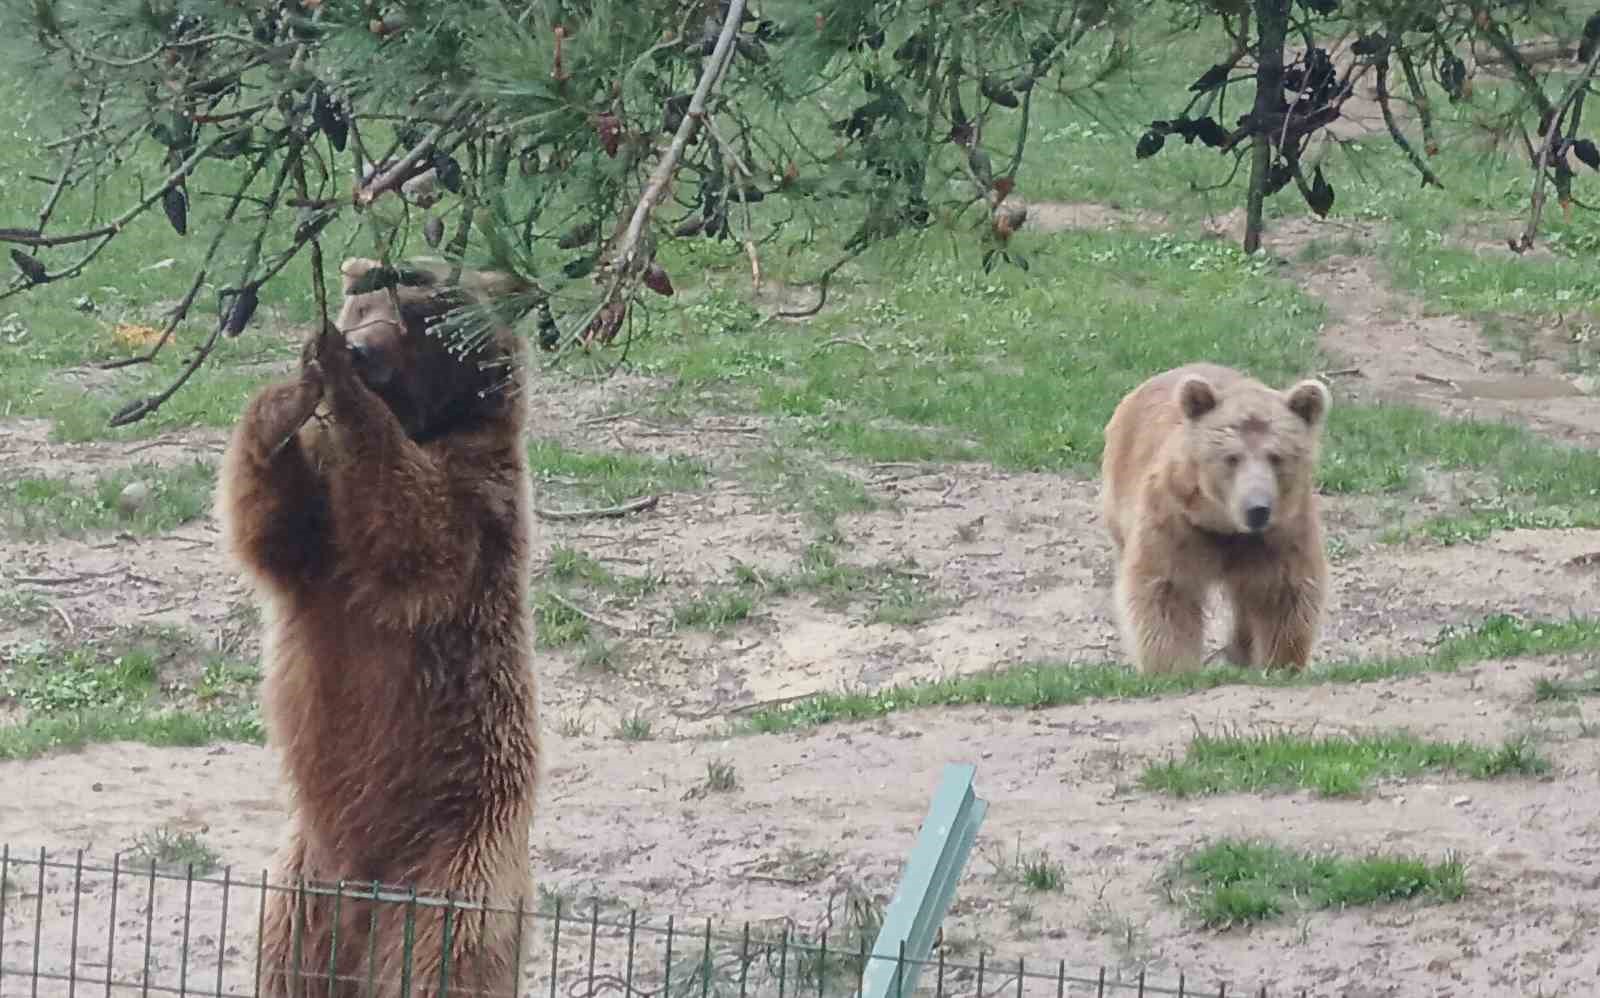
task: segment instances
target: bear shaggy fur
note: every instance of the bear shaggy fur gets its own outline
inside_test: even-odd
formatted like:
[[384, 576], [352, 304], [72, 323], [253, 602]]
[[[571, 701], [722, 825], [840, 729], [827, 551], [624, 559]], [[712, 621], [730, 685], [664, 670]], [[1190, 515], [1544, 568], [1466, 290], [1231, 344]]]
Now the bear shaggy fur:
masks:
[[1234, 664], [1247, 667], [1305, 669], [1321, 627], [1328, 576], [1314, 477], [1331, 393], [1321, 382], [1307, 378], [1281, 393], [1235, 370], [1212, 364], [1190, 364], [1154, 376], [1123, 397], [1106, 426], [1102, 474], [1102, 511], [1118, 557], [1115, 604], [1125, 649], [1141, 673], [1182, 671], [1201, 667], [1205, 601], [1219, 585], [1233, 605], [1233, 633], [1224, 655]]
[[[403, 283], [367, 293], [354, 286], [379, 263], [353, 258], [343, 263], [344, 297], [338, 322], [307, 339], [297, 377], [261, 389], [250, 401], [228, 444], [217, 501], [226, 543], [252, 584], [263, 607], [264, 713], [269, 741], [279, 751], [290, 796], [288, 837], [275, 861], [274, 881], [292, 889], [268, 889], [260, 964], [265, 996], [399, 995], [406, 980], [414, 993], [461, 993], [511, 995], [521, 939], [517, 916], [390, 901], [360, 901], [360, 893], [397, 887], [515, 911], [531, 891], [530, 829], [541, 762], [529, 606], [532, 485], [525, 448], [525, 353], [520, 339], [496, 317], [467, 356], [425, 327], [467, 296], [488, 304], [522, 286], [501, 275], [467, 272], [459, 287], [446, 289], [436, 271], [401, 271]], [[301, 881], [328, 893], [293, 889]]]

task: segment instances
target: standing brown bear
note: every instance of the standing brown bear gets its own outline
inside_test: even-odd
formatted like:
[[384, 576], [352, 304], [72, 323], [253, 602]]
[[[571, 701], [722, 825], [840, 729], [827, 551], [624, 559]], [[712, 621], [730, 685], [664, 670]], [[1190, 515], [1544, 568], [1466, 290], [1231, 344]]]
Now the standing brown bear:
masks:
[[1224, 653], [1237, 666], [1305, 669], [1322, 624], [1328, 574], [1314, 480], [1331, 394], [1321, 382], [1307, 378], [1281, 393], [1233, 369], [1198, 362], [1153, 376], [1124, 397], [1108, 422], [1102, 468], [1102, 509], [1119, 561], [1115, 591], [1116, 610], [1125, 648], [1140, 672], [1177, 672], [1201, 666], [1205, 599], [1216, 585], [1223, 588], [1234, 610], [1233, 636]]
[[[434, 271], [401, 271], [403, 283], [371, 292], [354, 287], [359, 279], [396, 275], [372, 260], [350, 259], [343, 264], [344, 298], [337, 323], [306, 341], [297, 378], [263, 388], [249, 402], [225, 455], [217, 505], [227, 544], [253, 584], [263, 607], [264, 713], [270, 743], [280, 752], [290, 796], [290, 829], [276, 866], [266, 905], [260, 963], [263, 996], [394, 996], [414, 994], [512, 995], [522, 934], [516, 916], [409, 903], [360, 901], [361, 892], [415, 889], [502, 910], [526, 904], [531, 887], [530, 830], [541, 763], [529, 607], [531, 482], [525, 447], [525, 349], [519, 337], [496, 319], [467, 355], [450, 349], [450, 336], [426, 329], [460, 299]], [[469, 295], [491, 304], [522, 286], [500, 275], [468, 272], [461, 282]]]

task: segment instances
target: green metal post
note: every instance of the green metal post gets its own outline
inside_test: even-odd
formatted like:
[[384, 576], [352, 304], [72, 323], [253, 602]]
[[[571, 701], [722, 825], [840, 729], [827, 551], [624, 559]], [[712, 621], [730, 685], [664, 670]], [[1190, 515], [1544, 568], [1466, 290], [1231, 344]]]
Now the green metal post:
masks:
[[988, 806], [973, 790], [975, 766], [969, 764], [947, 765], [899, 886], [887, 910], [863, 979], [861, 998], [896, 998], [914, 993], [922, 963], [928, 958], [939, 926], [945, 916]]

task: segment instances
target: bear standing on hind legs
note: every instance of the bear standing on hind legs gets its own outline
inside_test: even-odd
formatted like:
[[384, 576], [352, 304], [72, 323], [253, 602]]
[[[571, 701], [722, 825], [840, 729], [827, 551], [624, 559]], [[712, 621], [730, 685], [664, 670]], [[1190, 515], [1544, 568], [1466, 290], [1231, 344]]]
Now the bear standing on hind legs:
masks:
[[1114, 602], [1125, 648], [1140, 672], [1179, 672], [1201, 667], [1205, 600], [1220, 585], [1233, 606], [1234, 624], [1225, 657], [1240, 667], [1305, 669], [1322, 623], [1328, 576], [1314, 479], [1331, 395], [1321, 382], [1306, 378], [1282, 393], [1227, 367], [1196, 363], [1155, 375], [1123, 397], [1107, 425], [1102, 470], [1102, 511], [1118, 557]]
[[[279, 753], [290, 798], [289, 831], [266, 895], [259, 971], [263, 995], [275, 998], [396, 998], [409, 994], [512, 995], [521, 940], [516, 915], [388, 900], [362, 901], [378, 886], [515, 911], [531, 892], [530, 831], [541, 761], [528, 596], [531, 548], [531, 482], [525, 447], [525, 355], [521, 339], [496, 319], [468, 356], [451, 352], [449, 338], [425, 328], [455, 304], [435, 273], [400, 271], [399, 286], [363, 292], [354, 283], [378, 267], [377, 260], [344, 262], [344, 298], [337, 324], [306, 341], [298, 377], [262, 388], [250, 401], [230, 440], [217, 497], [226, 543], [255, 588], [263, 610], [263, 709], [270, 743]], [[480, 302], [521, 289], [511, 278], [468, 272], [461, 281]]]

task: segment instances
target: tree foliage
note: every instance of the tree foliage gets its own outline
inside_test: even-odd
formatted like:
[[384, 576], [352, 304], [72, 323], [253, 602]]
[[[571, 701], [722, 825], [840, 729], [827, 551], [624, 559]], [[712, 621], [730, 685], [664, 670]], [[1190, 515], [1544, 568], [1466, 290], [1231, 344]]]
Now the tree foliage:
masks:
[[[65, 102], [70, 124], [51, 142], [61, 159], [36, 219], [0, 230], [17, 270], [3, 296], [82, 275], [111, 241], [131, 234], [161, 213], [184, 238], [204, 240], [207, 252], [148, 360], [212, 285], [219, 287], [215, 329], [167, 392], [130, 403], [112, 421], [130, 423], [152, 412], [199, 366], [219, 338], [246, 331], [270, 286], [304, 259], [326, 322], [323, 249], [341, 219], [358, 218], [373, 255], [390, 265], [427, 247], [456, 265], [485, 264], [516, 272], [534, 287], [519, 303], [545, 350], [610, 343], [629, 323], [640, 288], [671, 296], [673, 278], [655, 260], [656, 247], [673, 239], [735, 240], [753, 259], [782, 232], [803, 240], [819, 225], [849, 219], [848, 255], [899, 231], [978, 207], [987, 214], [985, 263], [1027, 263], [1006, 247], [1023, 214], [1005, 199], [1017, 182], [1032, 101], [1069, 71], [1087, 83], [1117, 69], [1124, 50], [1090, 37], [1117, 18], [1116, 0], [980, 0], [836, 0], [747, 4], [745, 0], [395, 0], [0, 0], [9, 58]], [[130, 203], [101, 208], [89, 225], [68, 230], [56, 216], [62, 191], [132, 174], [142, 193]], [[993, 124], [1007, 115], [1022, 121], [1008, 147], [996, 147]], [[404, 269], [378, 269], [378, 284], [407, 280]], [[821, 308], [832, 267], [819, 276]]]
[[[1325, 216], [1335, 203], [1335, 188], [1317, 163], [1308, 178], [1302, 161], [1314, 137], [1337, 119], [1369, 73], [1389, 136], [1416, 169], [1423, 185], [1443, 186], [1427, 160], [1439, 151], [1427, 82], [1434, 82], [1452, 104], [1468, 97], [1472, 88], [1463, 50], [1487, 51], [1508, 67], [1521, 94], [1523, 113], [1535, 121], [1531, 139], [1525, 121], [1514, 117], [1501, 126], [1518, 129], [1536, 179], [1528, 228], [1510, 247], [1519, 252], [1532, 245], [1546, 181], [1553, 185], [1563, 207], [1572, 205], [1573, 159], [1600, 171], [1600, 154], [1593, 139], [1580, 135], [1583, 105], [1600, 59], [1600, 11], [1584, 21], [1579, 42], [1567, 58], [1576, 77], [1553, 99], [1513, 39], [1527, 31], [1572, 37], [1569, 10], [1558, 0], [1178, 0], [1194, 21], [1219, 20], [1232, 48], [1194, 81], [1189, 102], [1172, 119], [1154, 119], [1135, 147], [1140, 159], [1159, 154], [1169, 136], [1203, 144], [1251, 162], [1244, 249], [1254, 252], [1261, 238], [1263, 201], [1293, 183], [1312, 211]], [[1230, 86], [1248, 84], [1252, 96], [1248, 109], [1227, 126], [1218, 120]], [[1397, 78], [1401, 83], [1400, 97], [1415, 111], [1422, 135], [1422, 152], [1405, 133], [1395, 112]]]

